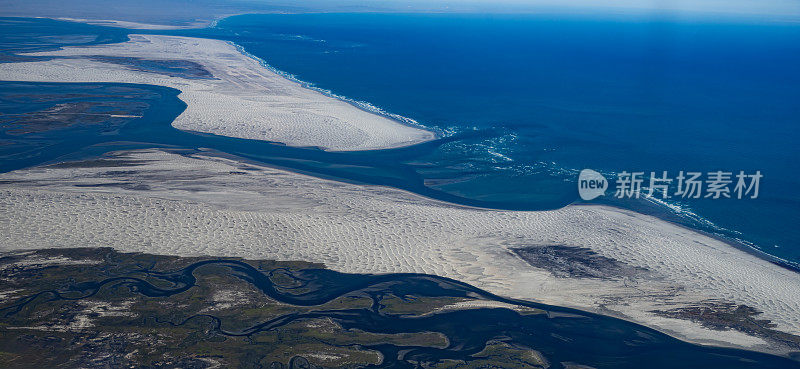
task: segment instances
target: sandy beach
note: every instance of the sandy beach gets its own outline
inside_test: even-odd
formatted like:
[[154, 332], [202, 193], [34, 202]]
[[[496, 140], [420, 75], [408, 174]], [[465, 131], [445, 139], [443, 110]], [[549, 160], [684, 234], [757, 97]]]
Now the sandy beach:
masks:
[[[450, 205], [391, 188], [342, 183], [204, 154], [187, 156], [156, 150], [120, 152], [101, 164], [91, 161], [32, 168], [0, 175], [0, 229], [2, 250], [65, 247], [110, 246], [120, 250], [173, 255], [213, 255], [318, 262], [338, 271], [360, 273], [418, 272], [453, 278], [501, 295], [591, 311], [627, 319], [693, 342], [785, 354], [791, 349], [774, 338], [731, 328], [712, 327], [709, 322], [691, 318], [691, 309], [699, 307], [716, 308], [722, 303], [747, 306], [762, 312], [758, 317], [776, 324], [772, 333], [800, 335], [800, 279], [798, 275], [705, 235], [654, 218], [619, 209], [600, 206], [570, 206], [556, 211], [518, 212], [484, 210]], [[740, 322], [733, 320], [724, 323], [736, 328]]]
[[[88, 19], [64, 17], [55, 18], [53, 19], [64, 21], [82, 23], [101, 26], [143, 30], [175, 30], [201, 28], [207, 27], [214, 22], [211, 21], [198, 21], [187, 24], [180, 25], [154, 24], [130, 21], [103, 19]], [[223, 18], [228, 16], [219, 16], [217, 19]]]
[[[66, 57], [37, 62], [5, 63], [0, 65], [0, 80], [47, 82], [113, 82], [150, 84], [175, 88], [181, 91], [179, 98], [187, 104], [186, 110], [172, 123], [175, 128], [240, 138], [278, 142], [292, 146], [317, 147], [332, 151], [382, 149], [406, 146], [435, 138], [432, 132], [408, 126], [388, 118], [362, 110], [348, 103], [304, 87], [269, 70], [253, 59], [240, 53], [234, 45], [219, 40], [155, 35], [131, 35], [129, 42], [88, 47], [69, 47], [57, 51], [36, 53], [29, 55]], [[194, 71], [211, 75], [207, 78], [197, 78], [179, 74], [139, 70], [118, 62], [109, 62], [110, 58], [132, 58], [188, 62], [196, 66]]]

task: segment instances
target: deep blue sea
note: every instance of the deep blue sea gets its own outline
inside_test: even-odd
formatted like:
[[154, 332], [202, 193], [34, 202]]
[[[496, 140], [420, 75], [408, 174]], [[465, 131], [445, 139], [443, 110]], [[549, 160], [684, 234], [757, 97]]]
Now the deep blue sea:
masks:
[[586, 167], [611, 175], [623, 171], [668, 172], [672, 178], [680, 171], [762, 172], [758, 199], [669, 199], [666, 206], [643, 200], [613, 199], [613, 187], [599, 202], [630, 208], [742, 241], [758, 249], [794, 263], [800, 262], [800, 144], [800, 25], [728, 20], [551, 15], [377, 14], [304, 14], [300, 15], [244, 15], [224, 19], [210, 29], [186, 31], [179, 34], [227, 39], [273, 67], [325, 91], [407, 118], [450, 139], [445, 143], [396, 159], [398, 164], [414, 172], [426, 187], [492, 207], [516, 209], [542, 209], [560, 207], [577, 200], [577, 172]]

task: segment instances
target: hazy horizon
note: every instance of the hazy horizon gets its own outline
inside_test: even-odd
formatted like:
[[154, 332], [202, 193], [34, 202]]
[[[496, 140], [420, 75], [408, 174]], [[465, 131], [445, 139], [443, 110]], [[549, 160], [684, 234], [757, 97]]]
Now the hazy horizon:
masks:
[[302, 12], [462, 12], [485, 13], [546, 13], [612, 15], [676, 18], [702, 18], [708, 20], [722, 20], [742, 18], [750, 20], [800, 23], [800, 1], [774, 0], [760, 2], [744, 0], [727, 1], [715, 0], [692, 1], [688, 0], [613, 0], [607, 1], [585, 0], [511, 0], [491, 1], [483, 0], [433, 1], [411, 0], [344, 0], [340, 1], [318, 0], [285, 1], [281, 0], [234, 0], [225, 2], [169, 0], [165, 1], [143, 0], [134, 2], [122, 1], [82, 0], [67, 2], [52, 0], [7, 0], [0, 2], [0, 12], [5, 16], [32, 17], [68, 17], [176, 24], [202, 20], [206, 21], [228, 15], [244, 13]]

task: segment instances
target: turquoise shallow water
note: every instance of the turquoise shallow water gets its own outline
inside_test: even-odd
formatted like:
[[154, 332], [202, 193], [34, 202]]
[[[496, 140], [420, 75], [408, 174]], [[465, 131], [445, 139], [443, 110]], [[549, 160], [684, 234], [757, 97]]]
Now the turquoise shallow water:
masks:
[[549, 209], [577, 201], [576, 174], [585, 167], [606, 173], [668, 171], [673, 178], [680, 171], [760, 171], [764, 175], [758, 200], [670, 199], [665, 207], [648, 201], [602, 198], [598, 201], [653, 214], [708, 232], [731, 238], [793, 263], [800, 261], [800, 198], [796, 189], [800, 186], [799, 147], [800, 119], [800, 26], [791, 24], [746, 23], [730, 21], [557, 16], [374, 14], [309, 14], [301, 15], [246, 15], [224, 19], [215, 28], [178, 33], [231, 40], [273, 67], [324, 90], [412, 120], [449, 138], [450, 142], [404, 157], [397, 163], [413, 174], [405, 179], [424, 182], [424, 187], [469, 200], [472, 204], [511, 209]]

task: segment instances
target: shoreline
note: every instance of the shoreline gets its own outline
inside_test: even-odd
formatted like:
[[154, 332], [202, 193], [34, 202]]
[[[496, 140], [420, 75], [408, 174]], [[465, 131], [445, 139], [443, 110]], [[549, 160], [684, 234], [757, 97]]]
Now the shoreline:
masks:
[[[698, 220], [673, 209], [671, 205], [662, 203], [658, 200], [654, 201], [645, 199], [659, 208], [669, 209], [666, 216], [656, 212], [642, 212], [642, 214], [654, 216], [660, 219], [707, 235], [718, 239], [762, 259], [792, 271], [800, 273], [800, 264], [787, 260], [764, 251], [752, 242], [724, 233], [725, 227], [718, 231], [692, 226], [691, 221], [709, 221], [702, 217]], [[243, 55], [256, 61], [266, 69], [304, 88], [347, 103], [365, 112], [382, 116], [405, 126], [428, 131], [434, 135], [432, 139], [441, 138], [443, 133], [423, 125], [411, 118], [385, 111], [381, 108], [364, 101], [360, 101], [336, 94], [329, 90], [315, 87], [313, 83], [299, 79], [293, 74], [281, 70], [271, 65], [265, 60], [248, 52], [244, 47], [232, 41], [223, 40], [235, 48]], [[253, 12], [226, 14], [217, 16], [212, 20], [188, 26], [177, 26], [182, 28], [158, 28], [174, 26], [120, 21], [118, 25], [108, 25], [106, 26], [134, 29], [167, 30], [174, 29], [193, 29], [214, 27], [219, 21], [232, 17], [242, 15], [275, 14], [305, 14], [328, 13], [311, 11], [301, 12], [275, 11], [277, 12]], [[65, 18], [49, 18], [91, 24], [95, 22], [118, 22], [111, 20], [96, 20]], [[124, 25], [128, 23], [135, 23], [143, 28], [129, 28]], [[415, 145], [416, 143], [394, 147], [378, 148], [376, 150], [397, 148]], [[573, 202], [569, 205], [594, 205], [591, 203]], [[635, 210], [621, 206], [607, 205], [614, 208]], [[719, 227], [715, 224], [711, 223], [711, 227]], [[485, 209], [499, 210], [492, 208], [486, 207]], [[680, 221], [686, 218], [686, 222]]]
[[[56, 58], [44, 61], [6, 63], [0, 66], [0, 80], [36, 82], [89, 82], [138, 83], [171, 87], [181, 91], [179, 98], [187, 104], [187, 109], [172, 123], [175, 128], [233, 137], [276, 142], [298, 147], [316, 147], [329, 151], [353, 151], [376, 150], [404, 147], [436, 139], [436, 134], [387, 113], [381, 115], [350, 102], [326, 95], [301, 83], [274, 72], [226, 41], [175, 36], [145, 35], [130, 34], [127, 42], [84, 47], [64, 47], [59, 50], [24, 54], [31, 56], [51, 56]], [[134, 69], [136, 58], [148, 60], [180, 61], [191, 64], [194, 70], [208, 74], [211, 78], [191, 78], [162, 71]], [[118, 62], [120, 58], [133, 59], [133, 67]]]
[[[434, 134], [434, 138], [438, 138], [441, 133], [434, 131], [429, 127], [424, 126], [414, 119], [386, 111], [368, 102], [354, 99], [341, 95], [336, 94], [329, 90], [317, 87], [313, 83], [299, 79], [293, 74], [276, 68], [263, 59], [249, 52], [242, 46], [228, 40], [220, 40], [234, 47], [245, 56], [254, 60], [263, 66], [267, 70], [295, 83], [304, 88], [318, 92], [328, 97], [334, 98], [349, 104], [368, 113], [376, 114], [393, 120], [408, 127], [430, 131]], [[254, 13], [240, 13], [221, 15], [210, 21], [199, 21], [191, 25], [178, 26], [113, 20], [85, 19], [62, 17], [58, 18], [46, 17], [37, 17], [39, 18], [87, 24], [136, 30], [149, 30], [158, 31], [211, 28], [215, 27], [219, 21], [232, 17], [242, 15], [273, 14], [305, 14], [307, 13], [278, 12], [272, 13], [262, 12]]]
[[[652, 199], [643, 197], [642, 200], [653, 205], [658, 211], [643, 211], [632, 206], [630, 210], [640, 213], [656, 217], [663, 220], [692, 230], [720, 240], [727, 243], [736, 248], [742, 250], [762, 259], [773, 263], [784, 268], [795, 272], [800, 273], [800, 263], [791, 261], [771, 254], [759, 248], [756, 243], [731, 235], [739, 232], [720, 226], [692, 211], [688, 213], [682, 210], [678, 210], [674, 209], [674, 205], [658, 199]], [[705, 229], [700, 226], [695, 226], [691, 223], [705, 223], [708, 229]], [[621, 206], [609, 205], [609, 206], [627, 209]]]
[[[659, 202], [651, 202], [657, 211], [652, 211], [632, 206], [630, 208], [618, 205], [606, 204], [599, 204], [579, 201], [569, 205], [572, 206], [591, 206], [596, 205], [630, 211], [640, 214], [657, 218], [661, 220], [694, 232], [700, 233], [728, 244], [733, 247], [752, 255], [758, 258], [776, 265], [787, 270], [800, 274], [800, 264], [778, 257], [760, 249], [752, 242], [731, 236], [724, 233], [723, 231], [734, 232], [723, 228], [704, 218], [701, 219], [717, 229], [712, 230], [693, 225], [692, 222], [697, 222], [696, 219], [687, 216], [680, 212], [674, 211], [670, 205], [663, 204]], [[699, 215], [692, 213], [695, 217], [700, 217]], [[650, 201], [649, 199], [643, 198], [644, 201]]]
[[199, 20], [189, 24], [179, 25], [160, 24], [129, 21], [125, 21], [109, 19], [93, 19], [62, 17], [38, 17], [36, 18], [50, 19], [62, 21], [109, 27], [129, 29], [132, 30], [179, 30], [209, 28], [214, 27], [218, 21], [232, 16], [247, 14], [250, 13], [236, 13], [216, 16], [210, 20]]
[[[121, 250], [164, 254], [256, 257], [271, 257], [322, 263], [335, 271], [361, 273], [426, 273], [459, 280], [500, 296], [597, 313], [637, 323], [692, 343], [759, 351], [785, 356], [795, 350], [771, 342], [766, 336], [747, 334], [737, 330], [709, 328], [685, 314], [682, 318], [661, 316], [653, 311], [677, 311], [722, 300], [763, 311], [759, 317], [777, 324], [774, 332], [800, 335], [800, 300], [790, 292], [800, 287], [800, 279], [793, 273], [700, 233], [646, 215], [601, 205], [571, 206], [554, 211], [502, 211], [475, 209], [425, 198], [406, 191], [380, 186], [347, 184], [204, 153], [179, 155], [156, 149], [121, 152], [110, 156], [139, 163], [125, 168], [132, 173], [109, 178], [102, 174], [111, 168], [85, 166], [77, 162], [33, 168], [1, 174], [5, 219], [0, 219], [0, 227], [7, 236], [5, 249], [114, 245]], [[512, 252], [516, 249], [543, 247], [557, 253], [559, 245], [587, 251], [559, 253], [563, 264], [541, 259], [532, 264]], [[601, 274], [588, 278], [570, 269], [558, 269], [558, 265], [581, 265]], [[181, 180], [190, 173], [203, 175], [204, 181]], [[71, 209], [80, 209], [80, 218], [73, 218]], [[726, 322], [735, 328], [739, 321]], [[237, 169], [242, 175], [230, 176]]]
[[397, 114], [388, 112], [380, 108], [365, 101], [356, 100], [345, 96], [336, 94], [329, 90], [317, 87], [313, 83], [302, 80], [298, 78], [293, 74], [279, 69], [271, 65], [265, 60], [247, 51], [243, 46], [239, 45], [232, 41], [225, 40], [225, 42], [236, 48], [245, 56], [254, 60], [270, 71], [288, 80], [296, 83], [301, 87], [318, 92], [324, 95], [347, 103], [363, 111], [385, 117], [393, 120], [408, 127], [426, 130], [435, 134], [434, 139], [439, 137], [439, 133], [432, 131], [430, 127], [426, 127], [414, 119]]
[[[228, 40], [224, 41], [237, 48], [242, 54], [255, 60], [274, 73], [297, 83], [301, 86], [321, 93], [327, 96], [341, 100], [367, 112], [384, 116], [407, 126], [431, 131], [431, 127], [426, 127], [415, 120], [404, 116], [387, 112], [382, 109], [367, 102], [353, 99], [336, 94], [329, 90], [315, 87], [313, 83], [299, 79], [295, 75], [276, 68], [263, 59], [250, 53], [242, 46]], [[669, 217], [658, 214], [641, 213], [656, 217], [662, 220], [706, 235], [718, 239], [755, 256], [800, 274], [800, 264], [773, 255], [758, 248], [754, 243], [724, 234], [725, 228], [719, 228], [721, 231], [713, 231], [691, 226], [688, 221], [683, 223], [669, 219]], [[657, 199], [653, 201], [645, 198], [658, 207], [669, 209], [672, 215], [678, 218], [697, 221], [672, 208], [670, 204], [663, 203]], [[272, 14], [273, 13], [241, 13], [223, 16], [210, 23], [207, 27], [214, 27], [218, 21], [234, 16], [241, 15]], [[709, 223], [711, 227], [720, 227], [696, 214], [691, 214]], [[602, 205], [624, 210], [636, 211], [622, 206]], [[573, 202], [570, 206], [575, 205], [595, 205], [590, 203]], [[482, 209], [497, 210], [503, 210], [487, 207]], [[441, 132], [432, 131], [439, 137]], [[279, 13], [283, 14], [299, 14], [297, 13]], [[473, 207], [468, 205], [462, 206]]]

